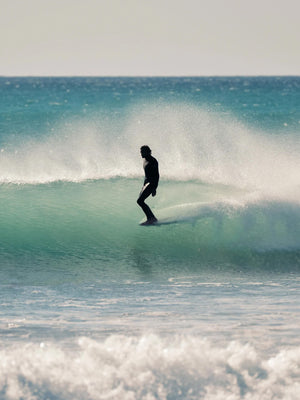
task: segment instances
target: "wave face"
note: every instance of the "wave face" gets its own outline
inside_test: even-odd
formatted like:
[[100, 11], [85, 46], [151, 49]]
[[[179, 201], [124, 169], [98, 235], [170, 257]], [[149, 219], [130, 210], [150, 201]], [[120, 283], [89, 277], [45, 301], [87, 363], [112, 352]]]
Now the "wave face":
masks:
[[3, 185], [1, 195], [1, 216], [2, 234], [0, 243], [2, 263], [7, 264], [27, 256], [39, 263], [44, 259], [46, 264], [54, 260], [69, 260], [70, 264], [100, 261], [105, 264], [112, 264], [120, 269], [143, 264], [143, 260], [149, 260], [159, 274], [160, 267], [173, 268], [182, 264], [196, 266], [203, 268], [213, 263], [224, 267], [229, 265], [286, 270], [299, 267], [300, 243], [300, 208], [299, 203], [280, 199], [267, 199], [257, 195], [253, 196], [227, 186], [208, 185], [197, 182], [161, 182], [157, 198], [148, 200], [159, 220], [166, 221], [165, 225], [146, 228], [137, 225], [143, 216], [135, 201], [140, 188], [141, 179], [123, 179], [119, 178], [78, 183], [59, 182], [45, 185]]

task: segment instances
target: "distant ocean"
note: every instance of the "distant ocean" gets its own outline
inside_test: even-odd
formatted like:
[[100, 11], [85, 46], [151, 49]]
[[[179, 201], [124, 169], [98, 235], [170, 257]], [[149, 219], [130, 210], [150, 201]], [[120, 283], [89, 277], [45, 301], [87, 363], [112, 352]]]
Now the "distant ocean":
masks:
[[[20, 78], [0, 77], [0, 84], [0, 399], [13, 400], [300, 400], [300, 77], [80, 78]], [[139, 147], [148, 144], [159, 163], [161, 179], [156, 196], [147, 202], [159, 218], [173, 223], [149, 227], [138, 226], [144, 215], [136, 203], [143, 181], [143, 170]]]

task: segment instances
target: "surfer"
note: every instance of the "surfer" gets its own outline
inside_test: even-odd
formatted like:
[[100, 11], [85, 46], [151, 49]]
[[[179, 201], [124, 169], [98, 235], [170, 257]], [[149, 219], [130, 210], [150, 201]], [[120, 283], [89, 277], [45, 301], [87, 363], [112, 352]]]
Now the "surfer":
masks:
[[145, 173], [144, 185], [137, 200], [137, 204], [141, 207], [147, 217], [147, 221], [146, 221], [140, 225], [149, 225], [154, 224], [157, 220], [150, 208], [144, 201], [148, 197], [152, 194], [152, 196], [156, 196], [156, 190], [158, 185], [159, 177], [158, 161], [151, 155], [151, 149], [146, 144], [140, 148], [140, 152], [141, 156], [144, 160], [143, 166]]

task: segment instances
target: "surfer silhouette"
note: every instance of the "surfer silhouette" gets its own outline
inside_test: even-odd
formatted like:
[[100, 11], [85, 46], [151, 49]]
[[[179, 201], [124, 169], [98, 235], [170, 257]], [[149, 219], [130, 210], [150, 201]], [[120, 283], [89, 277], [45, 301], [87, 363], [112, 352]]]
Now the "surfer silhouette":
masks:
[[158, 163], [156, 159], [151, 155], [151, 149], [145, 145], [140, 148], [140, 153], [142, 158], [144, 158], [143, 166], [145, 173], [144, 185], [137, 200], [137, 204], [141, 207], [145, 214], [148, 219], [140, 225], [149, 225], [154, 224], [157, 220], [150, 208], [144, 201], [148, 197], [152, 194], [152, 196], [155, 196], [159, 180], [159, 174]]

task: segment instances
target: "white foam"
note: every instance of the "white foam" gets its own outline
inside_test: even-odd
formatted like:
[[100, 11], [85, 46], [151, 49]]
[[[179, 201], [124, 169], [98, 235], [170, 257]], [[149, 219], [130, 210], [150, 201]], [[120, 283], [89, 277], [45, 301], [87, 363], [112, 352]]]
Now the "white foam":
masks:
[[260, 250], [283, 249], [299, 249], [300, 243], [300, 233], [298, 221], [300, 220], [300, 206], [299, 202], [284, 202], [276, 200], [264, 200], [255, 196], [241, 196], [237, 199], [227, 199], [223, 201], [200, 202], [186, 203], [181, 204], [154, 211], [160, 224], [183, 223], [189, 223], [193, 224], [202, 219], [206, 219], [206, 224], [209, 218], [217, 222], [214, 240], [220, 240], [220, 243], [234, 246], [238, 243], [248, 247]]
[[162, 338], [156, 335], [146, 335], [141, 337], [112, 336], [103, 341], [97, 341], [86, 338], [81, 338], [76, 349], [66, 348], [49, 343], [20, 345], [6, 348], [0, 352], [0, 393], [3, 400], [10, 399], [39, 400], [54, 399], [71, 400], [100, 399], [130, 400], [179, 399], [190, 400], [195, 399], [214, 400], [235, 399], [268, 400], [281, 399], [298, 400], [300, 393], [300, 347], [289, 349], [279, 349], [270, 356], [260, 352], [250, 345], [235, 342], [219, 347], [204, 339], [192, 336], [186, 337], [177, 336]]

